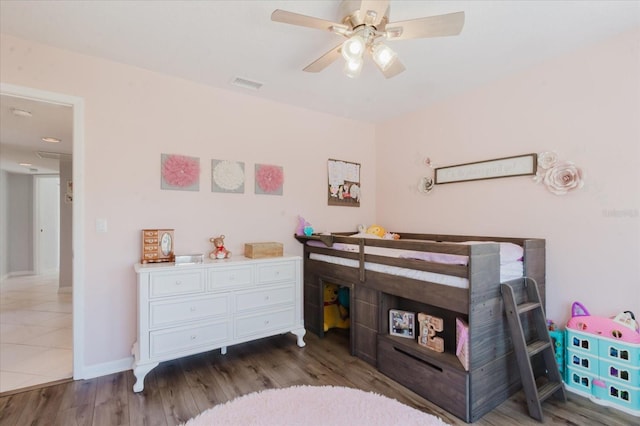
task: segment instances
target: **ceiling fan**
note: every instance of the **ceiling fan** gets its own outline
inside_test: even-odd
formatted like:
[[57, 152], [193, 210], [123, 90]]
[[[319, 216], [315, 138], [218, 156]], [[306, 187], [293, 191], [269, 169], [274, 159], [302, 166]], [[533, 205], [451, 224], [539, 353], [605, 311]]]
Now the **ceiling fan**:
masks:
[[459, 12], [389, 23], [389, 0], [342, 0], [339, 9], [340, 22], [334, 22], [278, 9], [271, 14], [272, 21], [329, 31], [342, 36], [348, 39], [332, 49], [303, 69], [307, 72], [320, 72], [341, 56], [345, 59], [345, 74], [353, 78], [359, 75], [363, 65], [364, 55], [367, 51], [385, 77], [390, 78], [404, 71], [405, 67], [397, 57], [396, 53], [383, 43], [384, 40], [398, 40], [458, 35], [461, 31], [464, 24], [464, 12]]

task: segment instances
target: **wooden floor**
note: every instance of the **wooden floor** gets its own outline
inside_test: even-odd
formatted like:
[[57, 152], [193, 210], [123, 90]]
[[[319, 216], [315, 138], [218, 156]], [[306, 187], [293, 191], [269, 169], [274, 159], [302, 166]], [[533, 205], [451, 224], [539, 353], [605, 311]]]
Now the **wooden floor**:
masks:
[[[437, 415], [450, 424], [461, 425], [465, 423], [386, 377], [368, 364], [348, 354], [348, 336], [341, 330], [331, 330], [323, 340], [307, 333], [305, 348], [297, 348], [294, 335], [284, 335], [231, 347], [225, 356], [215, 351], [161, 364], [146, 377], [144, 391], [137, 394], [131, 390], [135, 379], [131, 371], [124, 372], [89, 380], [74, 381], [7, 395], [0, 395], [0, 422], [1, 426], [26, 425], [177, 425], [215, 405], [254, 391], [298, 385], [334, 385], [352, 387], [382, 394], [431, 414]], [[567, 404], [549, 400], [544, 403], [545, 424], [588, 425], [639, 425], [640, 418], [595, 404], [584, 398], [570, 393]], [[522, 391], [474, 424], [483, 425], [534, 425], [541, 424], [528, 417]]]

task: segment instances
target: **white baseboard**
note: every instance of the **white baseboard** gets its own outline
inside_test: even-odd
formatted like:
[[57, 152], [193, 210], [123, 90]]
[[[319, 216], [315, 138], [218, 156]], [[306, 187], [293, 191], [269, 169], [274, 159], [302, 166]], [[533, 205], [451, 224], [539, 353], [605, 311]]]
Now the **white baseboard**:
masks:
[[26, 270], [28, 271], [14, 271], [7, 274], [7, 278], [22, 276], [35, 275], [35, 271], [31, 270]]
[[134, 360], [133, 356], [105, 363], [88, 366], [84, 366], [83, 371], [74, 371], [74, 380], [90, 379], [107, 375], [124, 371], [131, 370], [133, 365]]

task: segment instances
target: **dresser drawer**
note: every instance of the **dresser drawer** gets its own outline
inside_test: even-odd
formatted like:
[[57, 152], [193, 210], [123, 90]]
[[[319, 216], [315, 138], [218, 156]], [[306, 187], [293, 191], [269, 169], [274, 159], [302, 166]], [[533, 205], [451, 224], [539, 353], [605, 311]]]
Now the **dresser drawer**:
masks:
[[257, 272], [257, 284], [269, 284], [287, 281], [295, 281], [296, 265], [292, 262], [283, 262], [281, 263], [272, 263], [264, 265], [258, 265]]
[[292, 306], [291, 308], [255, 315], [238, 318], [236, 321], [236, 338], [241, 338], [287, 327], [294, 325], [294, 309]]
[[151, 302], [149, 312], [149, 324], [151, 328], [155, 328], [177, 324], [181, 322], [198, 320], [223, 315], [228, 315], [230, 312], [230, 294], [217, 295], [177, 300], [163, 300]]
[[203, 271], [195, 271], [191, 272], [185, 271], [178, 271], [174, 272], [150, 274], [150, 298], [189, 294], [203, 292], [205, 288], [205, 277]]
[[288, 285], [284, 286], [267, 288], [262, 288], [258, 290], [241, 292], [236, 294], [236, 312], [253, 311], [257, 309], [269, 307], [276, 305], [284, 304], [293, 305], [295, 297], [295, 289], [293, 285]]
[[253, 281], [253, 268], [249, 266], [244, 267], [228, 268], [217, 270], [213, 270], [209, 272], [210, 284], [210, 288], [214, 290], [219, 289], [247, 286], [251, 285]]
[[211, 322], [196, 326], [186, 326], [150, 332], [150, 357], [156, 358], [190, 351], [202, 347], [213, 346], [217, 344], [222, 345], [231, 339], [231, 323], [227, 320], [216, 322]]

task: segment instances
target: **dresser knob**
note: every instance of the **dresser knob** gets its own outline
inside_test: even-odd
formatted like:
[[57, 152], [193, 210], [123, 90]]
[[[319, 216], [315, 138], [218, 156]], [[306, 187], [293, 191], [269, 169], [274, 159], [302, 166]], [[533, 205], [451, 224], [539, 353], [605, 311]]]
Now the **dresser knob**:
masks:
[[190, 310], [191, 312], [195, 312], [196, 311], [196, 307], [191, 307]]
[[197, 335], [191, 335], [190, 338], [192, 341], [197, 339]]
[[174, 283], [179, 286], [183, 284], [182, 283], [180, 280], [178, 280]]

